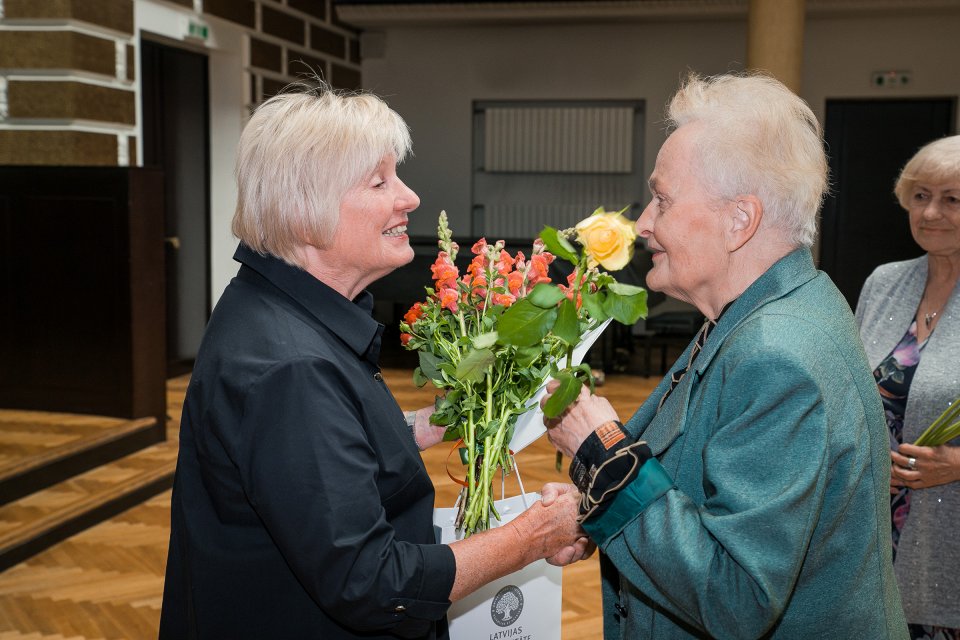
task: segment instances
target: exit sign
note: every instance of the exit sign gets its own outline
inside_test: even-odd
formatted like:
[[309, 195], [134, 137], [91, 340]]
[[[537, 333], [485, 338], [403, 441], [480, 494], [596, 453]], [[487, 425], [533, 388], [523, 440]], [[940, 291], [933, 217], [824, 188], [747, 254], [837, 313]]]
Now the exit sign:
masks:
[[908, 70], [888, 70], [886, 71], [876, 71], [871, 74], [871, 84], [875, 87], [887, 88], [904, 87], [909, 86], [912, 82], [912, 73]]
[[206, 24], [193, 20], [189, 20], [186, 29], [185, 37], [195, 39], [206, 41], [209, 36], [209, 28]]

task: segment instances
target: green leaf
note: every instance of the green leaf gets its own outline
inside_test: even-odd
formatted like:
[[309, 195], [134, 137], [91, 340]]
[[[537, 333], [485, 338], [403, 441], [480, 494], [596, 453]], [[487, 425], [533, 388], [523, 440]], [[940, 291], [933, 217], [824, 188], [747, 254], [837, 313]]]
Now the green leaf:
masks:
[[578, 343], [580, 338], [579, 323], [576, 306], [572, 301], [565, 298], [564, 299], [558, 310], [557, 319], [552, 330], [553, 334], [568, 345], [574, 345]]
[[516, 351], [515, 359], [516, 365], [522, 369], [528, 368], [542, 355], [542, 347], [538, 344], [520, 348]]
[[[449, 376], [455, 379], [457, 378], [457, 367], [453, 363], [445, 361], [439, 364], [439, 369], [443, 377]], [[443, 376], [444, 373], [447, 376]]]
[[461, 360], [456, 369], [456, 378], [463, 381], [478, 383], [483, 381], [488, 369], [495, 359], [494, 354], [490, 349], [477, 349], [471, 351]]
[[545, 283], [541, 283], [536, 285], [526, 298], [535, 306], [546, 309], [555, 307], [566, 297], [564, 292], [555, 285]]
[[478, 441], [481, 441], [485, 438], [492, 435], [496, 432], [500, 425], [500, 420], [494, 419], [482, 427], [482, 429], [478, 430], [477, 437], [476, 435]]
[[603, 307], [603, 303], [606, 296], [601, 292], [594, 292], [590, 293], [583, 293], [581, 298], [583, 306], [590, 318], [598, 323], [606, 320], [609, 316]]
[[609, 290], [622, 296], [631, 296], [647, 292], [643, 287], [612, 281], [607, 286]]
[[578, 396], [582, 387], [582, 382], [576, 377], [568, 371], [562, 371], [557, 374], [556, 379], [561, 383], [545, 404], [543, 409], [544, 415], [548, 418], [554, 418], [560, 415]]
[[525, 298], [520, 300], [504, 312], [500, 319], [498, 343], [522, 347], [534, 345], [542, 340], [552, 328], [557, 316], [557, 308], [544, 309], [534, 305]]
[[574, 374], [587, 381], [589, 385], [591, 395], [595, 393], [595, 383], [592, 369], [589, 363], [581, 363], [578, 367], [574, 368]]
[[476, 336], [472, 338], [472, 344], [475, 349], [485, 349], [493, 346], [497, 343], [498, 334], [495, 330], [491, 332], [485, 333]]
[[603, 304], [604, 311], [619, 322], [626, 325], [633, 325], [641, 318], [646, 316], [647, 310], [646, 299], [647, 301], [647, 292], [641, 289], [641, 292], [634, 295], [625, 296], [614, 293], [613, 291], [609, 292]]
[[546, 225], [540, 234], [540, 238], [543, 240], [546, 250], [558, 257], [575, 264], [579, 261], [579, 256], [577, 251], [569, 241], [558, 232], [558, 230]]
[[429, 378], [424, 375], [420, 367], [414, 368], [413, 377], [413, 381], [415, 385], [419, 388], [423, 387], [427, 383]]
[[427, 351], [419, 351], [419, 360], [421, 373], [431, 380], [435, 380], [440, 378], [439, 363], [439, 358], [432, 353]]
[[449, 426], [456, 423], [457, 416], [453, 410], [448, 409], [443, 411], [434, 412], [429, 419], [430, 424], [437, 426]]

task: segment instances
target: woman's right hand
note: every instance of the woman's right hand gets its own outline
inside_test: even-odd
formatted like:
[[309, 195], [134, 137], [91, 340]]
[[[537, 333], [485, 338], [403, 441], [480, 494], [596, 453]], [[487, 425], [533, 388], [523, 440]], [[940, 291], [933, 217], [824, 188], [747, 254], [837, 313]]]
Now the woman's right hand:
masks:
[[[897, 494], [903, 486], [912, 489], [921, 489], [960, 481], [960, 447], [945, 445], [935, 447], [919, 446], [905, 443], [900, 446], [898, 451], [891, 451], [891, 494]], [[910, 467], [910, 458], [914, 458], [914, 465]]]
[[593, 550], [577, 522], [579, 495], [573, 485], [548, 485], [544, 487], [542, 494], [548, 499], [535, 502], [525, 511], [505, 525], [484, 531], [450, 544], [456, 560], [457, 569], [453, 587], [449, 597], [451, 601], [457, 601], [488, 582], [518, 570], [535, 561], [545, 559], [555, 564], [566, 564], [588, 555]]
[[589, 556], [592, 551], [589, 544], [589, 540], [577, 521], [580, 494], [572, 484], [548, 483], [541, 491], [541, 500], [535, 503], [522, 514], [507, 524], [515, 534], [519, 548], [525, 548], [530, 555], [526, 560], [526, 564], [541, 559], [547, 559], [553, 564], [568, 564]]

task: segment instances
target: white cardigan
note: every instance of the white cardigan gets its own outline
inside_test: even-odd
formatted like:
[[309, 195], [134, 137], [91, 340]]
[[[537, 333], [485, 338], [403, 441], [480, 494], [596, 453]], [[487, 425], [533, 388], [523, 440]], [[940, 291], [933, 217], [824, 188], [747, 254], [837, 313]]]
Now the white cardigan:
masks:
[[[960, 481], [950, 484], [914, 491], [911, 498], [911, 508], [899, 542], [895, 567], [908, 623], [960, 628]], [[887, 357], [903, 336], [915, 316], [926, 282], [928, 261], [925, 255], [915, 259], [882, 265], [873, 272], [864, 285], [857, 305], [856, 316], [870, 365], [874, 368]], [[958, 283], [943, 310], [934, 331], [927, 341], [911, 384], [905, 412], [903, 432], [904, 442], [913, 442], [960, 394], [960, 283]], [[960, 438], [950, 443], [960, 446]]]

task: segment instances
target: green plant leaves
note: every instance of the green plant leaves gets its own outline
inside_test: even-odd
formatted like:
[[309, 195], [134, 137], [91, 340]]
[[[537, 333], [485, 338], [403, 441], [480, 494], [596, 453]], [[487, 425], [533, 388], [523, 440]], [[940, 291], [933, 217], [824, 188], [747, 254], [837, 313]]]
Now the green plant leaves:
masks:
[[471, 342], [474, 348], [479, 349], [485, 349], [493, 346], [497, 343], [498, 334], [496, 331], [492, 331], [475, 336], [471, 338]]
[[632, 296], [647, 292], [643, 287], [618, 282], [613, 280], [606, 285], [610, 291], [621, 296]]
[[593, 292], [591, 293], [582, 293], [581, 298], [583, 307], [592, 320], [597, 324], [601, 323], [609, 317], [603, 306], [605, 294], [601, 292]]
[[438, 380], [442, 378], [439, 370], [439, 358], [429, 351], [420, 351], [419, 354], [420, 370], [423, 375], [432, 380]]
[[558, 230], [546, 225], [540, 234], [540, 238], [543, 240], [546, 250], [558, 257], [575, 264], [579, 261], [579, 253], [568, 240], [559, 233]]
[[413, 377], [413, 381], [415, 385], [419, 388], [423, 387], [430, 379], [424, 375], [420, 367], [414, 368]]
[[457, 365], [455, 374], [457, 379], [477, 383], [482, 382], [486, 374], [488, 369], [494, 362], [495, 357], [493, 351], [489, 349], [476, 349], [470, 351]]
[[544, 309], [533, 304], [525, 298], [518, 301], [503, 313], [500, 319], [498, 327], [498, 343], [522, 347], [531, 346], [543, 340], [554, 324], [558, 313], [556, 308]]
[[[626, 325], [632, 325], [647, 314], [647, 293], [644, 289], [618, 283], [611, 283], [608, 293], [602, 305], [605, 313], [619, 322]], [[639, 291], [630, 295], [623, 295], [615, 292], [614, 285], [621, 287], [629, 287], [629, 289]]]
[[583, 385], [582, 381], [569, 371], [559, 371], [554, 379], [560, 382], [559, 386], [544, 405], [543, 410], [544, 415], [548, 418], [554, 418], [560, 415], [578, 396]]
[[541, 283], [536, 285], [526, 298], [535, 306], [546, 309], [556, 307], [566, 297], [564, 292], [554, 285], [545, 283]]
[[554, 335], [568, 345], [573, 346], [577, 344], [580, 338], [579, 321], [576, 306], [573, 302], [568, 299], [564, 299], [558, 310], [557, 319], [552, 330]]

